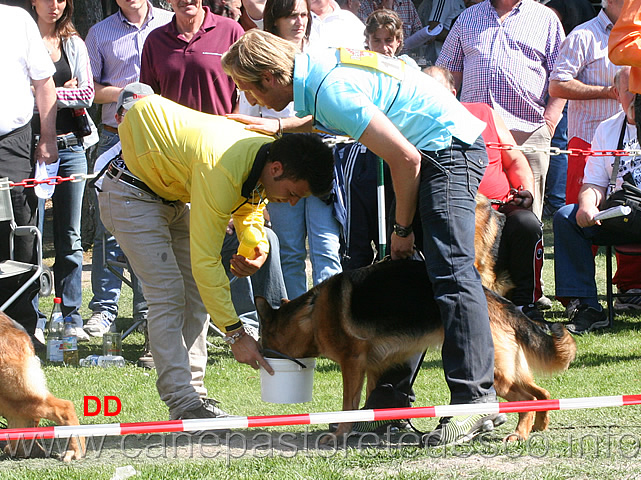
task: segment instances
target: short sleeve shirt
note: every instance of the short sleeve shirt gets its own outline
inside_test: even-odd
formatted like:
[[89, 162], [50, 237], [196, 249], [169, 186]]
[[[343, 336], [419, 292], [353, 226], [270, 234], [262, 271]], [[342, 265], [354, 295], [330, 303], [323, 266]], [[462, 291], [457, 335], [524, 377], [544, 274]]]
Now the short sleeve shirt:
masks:
[[[486, 125], [467, 111], [446, 88], [432, 78], [413, 68], [399, 65], [405, 63], [400, 60], [382, 56], [385, 63], [389, 62], [389, 71], [396, 72], [396, 76], [377, 69], [345, 64], [340, 61], [340, 52], [337, 48], [311, 54], [296, 55], [294, 71], [294, 108], [300, 118], [312, 114], [317, 128], [330, 133], [349, 136], [358, 140], [377, 111], [383, 112], [407, 139], [420, 150], [434, 151], [448, 147], [454, 137], [471, 145], [480, 135]], [[349, 50], [354, 57], [373, 54], [355, 50]]]

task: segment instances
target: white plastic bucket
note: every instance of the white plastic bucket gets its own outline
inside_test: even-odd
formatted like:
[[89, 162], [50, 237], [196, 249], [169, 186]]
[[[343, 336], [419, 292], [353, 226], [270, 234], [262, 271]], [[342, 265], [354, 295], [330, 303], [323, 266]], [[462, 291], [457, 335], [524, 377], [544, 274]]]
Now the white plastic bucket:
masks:
[[303, 358], [297, 360], [306, 366], [306, 369], [289, 359], [265, 358], [274, 371], [274, 375], [272, 377], [264, 368], [260, 367], [261, 387], [261, 397], [264, 402], [283, 404], [304, 403], [312, 400], [313, 383], [313, 379], [315, 364], [315, 358]]

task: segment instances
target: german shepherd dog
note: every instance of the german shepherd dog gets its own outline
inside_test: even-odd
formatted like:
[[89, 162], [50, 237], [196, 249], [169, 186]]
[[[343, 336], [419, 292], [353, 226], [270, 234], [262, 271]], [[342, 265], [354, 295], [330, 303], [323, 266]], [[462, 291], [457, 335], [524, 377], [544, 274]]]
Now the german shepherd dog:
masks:
[[507, 270], [497, 271], [496, 263], [503, 228], [505, 221], [505, 216], [493, 208], [490, 200], [479, 192], [476, 196], [475, 221], [475, 265], [480, 275], [483, 286], [502, 296], [506, 297], [514, 287]]
[[[40, 419], [44, 418], [52, 421], [59, 425], [78, 425], [79, 421], [72, 402], [54, 397], [47, 389], [44, 375], [30, 338], [24, 328], [0, 311], [0, 415], [6, 418], [8, 428], [25, 428], [38, 426]], [[5, 454], [15, 457], [44, 457], [45, 453], [41, 446], [35, 441], [27, 447], [26, 440], [9, 441], [4, 450]], [[69, 439], [68, 449], [60, 459], [65, 462], [82, 458], [81, 444], [84, 451], [84, 437]]]
[[[279, 309], [273, 310], [264, 298], [256, 297], [256, 304], [261, 320], [261, 346], [298, 358], [323, 356], [337, 362], [341, 368], [343, 380], [343, 410], [358, 410], [365, 373], [367, 377], [367, 397], [384, 371], [431, 346], [440, 347], [443, 342], [443, 330], [437, 303], [434, 299], [424, 262], [408, 260], [388, 261], [333, 276], [292, 301], [284, 301]], [[575, 357], [576, 349], [574, 340], [561, 324], [550, 324], [549, 330], [529, 319], [510, 302], [485, 288], [495, 349], [495, 388], [499, 396], [509, 401], [549, 399], [549, 392], [535, 384], [531, 369], [549, 373], [565, 370]], [[532, 430], [545, 430], [548, 425], [548, 412], [521, 412], [515, 433], [508, 436], [507, 440], [526, 439]], [[336, 433], [345, 434], [351, 431], [352, 424], [342, 423]]]

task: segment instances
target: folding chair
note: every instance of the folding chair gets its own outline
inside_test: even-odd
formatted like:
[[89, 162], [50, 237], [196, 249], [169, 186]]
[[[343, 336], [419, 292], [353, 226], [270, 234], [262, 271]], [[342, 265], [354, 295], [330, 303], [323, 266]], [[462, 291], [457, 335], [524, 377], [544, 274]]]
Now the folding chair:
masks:
[[[8, 178], [0, 178], [0, 222], [8, 222], [10, 228], [9, 239], [9, 259], [0, 261], [0, 280], [11, 279], [15, 279], [19, 276], [30, 275], [5, 302], [0, 305], [0, 311], [5, 311], [24, 292], [32, 285], [40, 281], [40, 278], [43, 273], [42, 254], [42, 238], [39, 229], [35, 226], [17, 226], [14, 218]], [[36, 236], [37, 259], [37, 263], [33, 264], [15, 261], [14, 258], [14, 240], [16, 236], [26, 236], [31, 235]]]
[[638, 293], [629, 294], [625, 293], [614, 293], [612, 280], [613, 278], [613, 270], [612, 263], [613, 253], [616, 252], [622, 255], [641, 255], [641, 244], [627, 244], [623, 245], [605, 245], [606, 249], [606, 297], [608, 312], [609, 326], [612, 327], [614, 319], [614, 298], [620, 298], [638, 295]]

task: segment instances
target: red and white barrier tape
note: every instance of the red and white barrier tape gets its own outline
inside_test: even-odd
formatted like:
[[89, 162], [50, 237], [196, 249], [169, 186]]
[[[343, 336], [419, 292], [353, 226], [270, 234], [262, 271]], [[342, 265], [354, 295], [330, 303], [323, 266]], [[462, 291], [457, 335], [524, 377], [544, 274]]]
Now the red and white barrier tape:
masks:
[[267, 416], [252, 416], [246, 417], [236, 416], [220, 418], [93, 425], [59, 426], [36, 428], [6, 429], [0, 431], [0, 440], [6, 440], [67, 438], [78, 436], [117, 436], [131, 434], [144, 434], [174, 432], [185, 432], [222, 429], [237, 429], [299, 425], [308, 425], [349, 422], [438, 417], [461, 415], [526, 412], [533, 411], [568, 410], [641, 405], [641, 395], [618, 395], [614, 396], [591, 397], [549, 400], [431, 406], [426, 407], [362, 410]]

